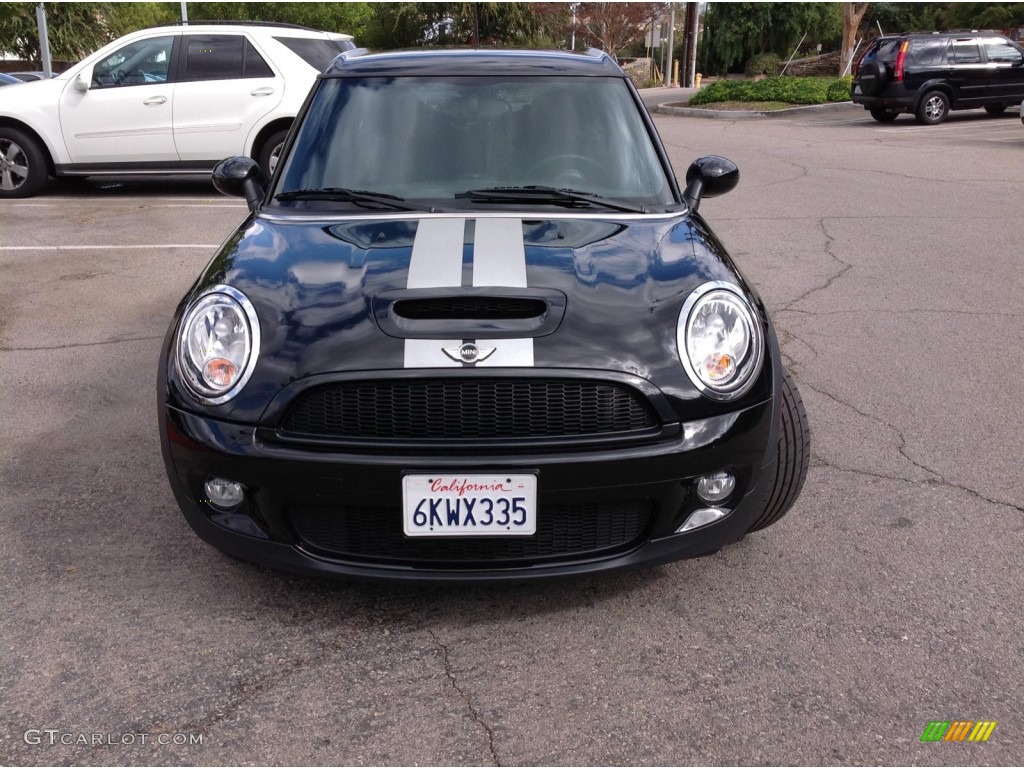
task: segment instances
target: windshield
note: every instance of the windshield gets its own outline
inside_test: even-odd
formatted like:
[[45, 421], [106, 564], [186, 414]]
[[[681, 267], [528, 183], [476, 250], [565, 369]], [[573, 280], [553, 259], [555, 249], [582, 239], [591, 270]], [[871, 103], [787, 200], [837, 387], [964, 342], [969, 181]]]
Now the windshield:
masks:
[[[483, 77], [336, 78], [323, 80], [306, 115], [274, 192], [278, 204], [318, 208], [359, 206], [351, 198], [305, 199], [297, 191], [340, 189], [386, 195], [447, 210], [458, 209], [563, 205], [600, 207], [601, 201], [616, 202], [641, 210], [675, 205], [671, 189], [639, 110], [622, 78], [594, 77], [487, 76]], [[580, 192], [592, 197], [584, 201], [539, 194], [537, 187]], [[466, 195], [470, 191], [500, 190], [502, 194]], [[509, 190], [522, 189], [531, 194], [509, 198]]]

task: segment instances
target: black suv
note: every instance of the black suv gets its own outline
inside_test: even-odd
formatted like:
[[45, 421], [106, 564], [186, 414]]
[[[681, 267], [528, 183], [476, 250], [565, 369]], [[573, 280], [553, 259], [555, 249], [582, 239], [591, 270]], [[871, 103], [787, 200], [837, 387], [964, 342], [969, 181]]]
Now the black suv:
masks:
[[990, 32], [960, 32], [905, 34], [877, 38], [871, 43], [856, 68], [852, 89], [852, 101], [865, 107], [878, 122], [891, 122], [902, 112], [914, 113], [919, 123], [930, 125], [944, 121], [951, 110], [982, 108], [996, 116], [1024, 99], [1024, 49], [1004, 36]]

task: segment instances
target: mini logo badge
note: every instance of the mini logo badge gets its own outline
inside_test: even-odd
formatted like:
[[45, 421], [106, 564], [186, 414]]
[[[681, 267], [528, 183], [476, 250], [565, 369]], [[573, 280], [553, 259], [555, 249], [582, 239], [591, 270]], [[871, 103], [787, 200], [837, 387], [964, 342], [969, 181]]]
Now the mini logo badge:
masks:
[[496, 351], [496, 348], [480, 348], [476, 344], [468, 342], [457, 348], [451, 347], [442, 348], [446, 355], [453, 360], [468, 364], [473, 364], [485, 360]]

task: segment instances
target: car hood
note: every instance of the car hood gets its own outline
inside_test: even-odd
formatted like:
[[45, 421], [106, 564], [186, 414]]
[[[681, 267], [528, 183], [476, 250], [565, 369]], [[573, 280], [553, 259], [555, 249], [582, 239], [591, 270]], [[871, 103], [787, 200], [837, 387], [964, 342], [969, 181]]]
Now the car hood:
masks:
[[54, 107], [58, 102], [60, 95], [67, 83], [65, 79], [49, 79], [22, 83], [20, 87], [3, 88], [0, 92], [0, 115], [15, 117], [22, 117], [25, 110], [41, 107]]
[[[239, 397], [210, 411], [248, 420], [290, 383], [323, 374], [468, 367], [457, 356], [462, 343], [474, 342], [479, 350], [478, 367], [588, 370], [624, 374], [650, 381], [668, 395], [693, 401], [700, 398], [679, 363], [675, 329], [683, 301], [694, 288], [710, 280], [739, 284], [757, 305], [761, 305], [705, 223], [696, 215], [613, 216], [441, 215], [384, 216], [346, 221], [304, 221], [253, 215], [223, 246], [182, 306], [200, 292], [222, 283], [243, 292], [253, 304], [260, 322], [261, 352], [252, 377]], [[459, 318], [458, 302], [466, 297], [525, 298], [543, 311], [533, 318]], [[395, 301], [442, 297], [456, 302], [428, 307], [428, 318], [400, 316]]]

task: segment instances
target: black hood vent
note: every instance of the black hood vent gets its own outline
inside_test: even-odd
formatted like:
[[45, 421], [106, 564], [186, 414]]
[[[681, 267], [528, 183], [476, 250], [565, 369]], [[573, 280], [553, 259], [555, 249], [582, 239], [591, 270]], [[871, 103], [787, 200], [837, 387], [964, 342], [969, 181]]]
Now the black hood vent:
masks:
[[548, 308], [546, 302], [537, 298], [518, 297], [482, 296], [454, 296], [399, 300], [393, 304], [394, 315], [411, 320], [518, 320], [542, 317]]
[[546, 289], [492, 287], [455, 287], [382, 291], [371, 299], [375, 321], [385, 334], [399, 338], [445, 339], [534, 338], [552, 333], [560, 324], [566, 309], [566, 297], [561, 291]]

